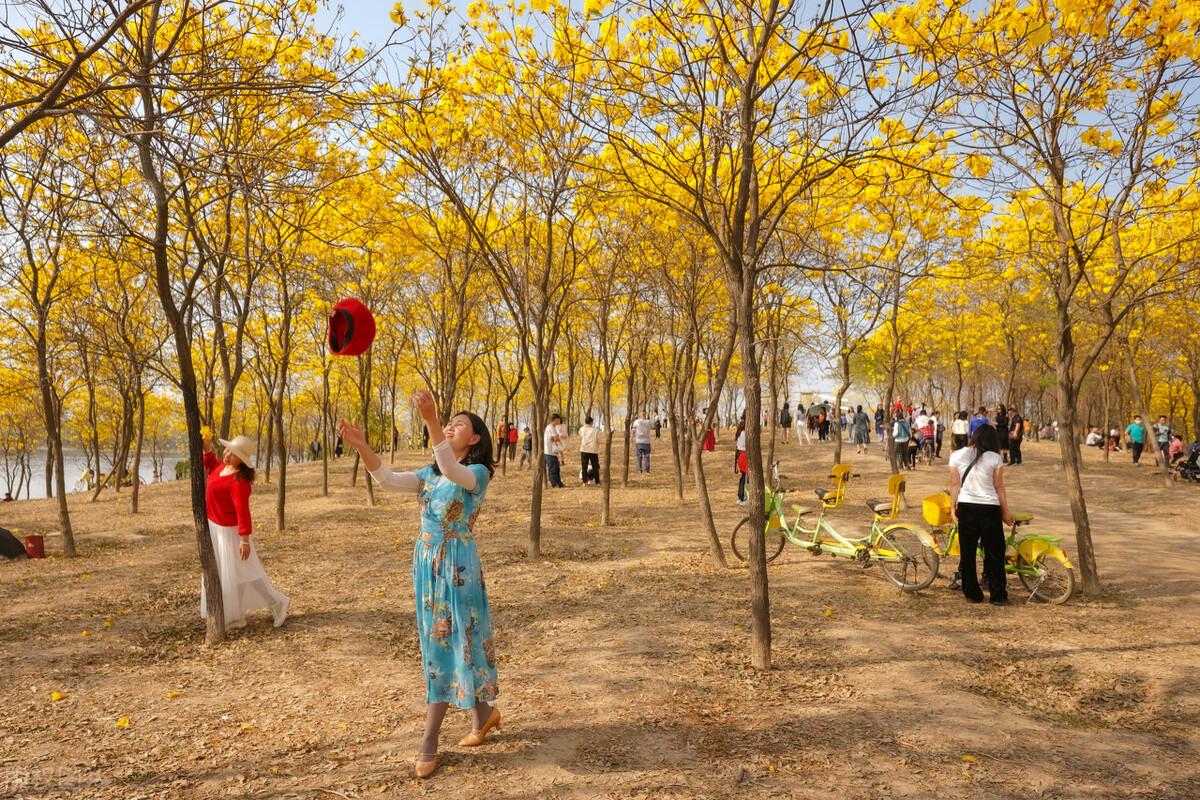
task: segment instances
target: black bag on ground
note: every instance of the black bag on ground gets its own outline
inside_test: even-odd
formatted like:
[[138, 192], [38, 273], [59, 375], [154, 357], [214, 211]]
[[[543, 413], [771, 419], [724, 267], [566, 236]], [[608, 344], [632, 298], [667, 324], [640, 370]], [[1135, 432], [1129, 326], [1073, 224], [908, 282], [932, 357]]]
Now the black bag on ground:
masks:
[[26, 556], [26, 551], [23, 544], [7, 529], [0, 528], [0, 554], [10, 560]]

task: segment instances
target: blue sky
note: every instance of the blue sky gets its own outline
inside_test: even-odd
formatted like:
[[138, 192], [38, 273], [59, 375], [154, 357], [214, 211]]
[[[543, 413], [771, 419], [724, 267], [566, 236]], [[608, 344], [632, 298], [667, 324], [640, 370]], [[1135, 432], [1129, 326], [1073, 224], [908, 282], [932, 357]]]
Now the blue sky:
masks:
[[[341, 3], [342, 17], [337, 26], [343, 33], [358, 32], [362, 41], [380, 43], [393, 28], [389, 16], [395, 4], [395, 0], [346, 0]], [[334, 19], [340, 4], [335, 0], [331, 0], [329, 7], [319, 10], [317, 17], [323, 21]], [[416, 5], [425, 5], [419, 0], [409, 0], [403, 4], [407, 11]]]

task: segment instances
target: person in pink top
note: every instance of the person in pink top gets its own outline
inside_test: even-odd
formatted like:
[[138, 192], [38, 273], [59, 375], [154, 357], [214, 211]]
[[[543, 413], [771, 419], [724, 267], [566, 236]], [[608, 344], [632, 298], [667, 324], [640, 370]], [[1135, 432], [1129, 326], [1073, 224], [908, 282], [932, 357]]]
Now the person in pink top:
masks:
[[[275, 627], [279, 627], [286, 618], [290, 600], [271, 585], [252, 542], [252, 523], [249, 501], [256, 472], [249, 464], [255, 449], [252, 440], [240, 435], [231, 440], [217, 440], [225, 449], [219, 460], [208, 439], [204, 439], [204, 466], [207, 474], [206, 501], [209, 529], [220, 579], [225, 622], [228, 628], [245, 627], [247, 613], [259, 609], [269, 609], [272, 613]], [[201, 579], [200, 614], [202, 619], [207, 616], [204, 583]]]

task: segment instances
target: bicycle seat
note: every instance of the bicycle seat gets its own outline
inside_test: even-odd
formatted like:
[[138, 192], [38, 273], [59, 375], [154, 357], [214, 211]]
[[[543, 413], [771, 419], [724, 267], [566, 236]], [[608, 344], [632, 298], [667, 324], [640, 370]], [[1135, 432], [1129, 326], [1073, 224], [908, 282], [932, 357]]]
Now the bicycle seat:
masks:
[[807, 506], [799, 505], [792, 505], [791, 509], [795, 515], [800, 516], [807, 514], [812, 512], [812, 508]]
[[1017, 526], [1031, 522], [1035, 518], [1032, 514], [1021, 512], [1011, 514], [1014, 520], [1014, 526]]
[[823, 488], [815, 489], [815, 494], [819, 499], [823, 501], [831, 494], [830, 490]]
[[867, 499], [865, 502], [868, 508], [877, 514], [881, 514], [890, 513], [892, 508], [892, 500]]

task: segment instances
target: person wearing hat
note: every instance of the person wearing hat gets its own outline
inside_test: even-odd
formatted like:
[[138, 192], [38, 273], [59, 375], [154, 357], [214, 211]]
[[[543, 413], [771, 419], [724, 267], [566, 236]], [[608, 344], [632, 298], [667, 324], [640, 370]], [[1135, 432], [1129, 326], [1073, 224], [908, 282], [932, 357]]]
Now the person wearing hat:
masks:
[[[246, 436], [240, 435], [231, 440], [217, 439], [225, 451], [219, 460], [207, 436], [204, 437], [204, 466], [207, 474], [206, 503], [210, 534], [220, 579], [226, 627], [239, 628], [246, 626], [246, 613], [260, 609], [269, 609], [273, 615], [275, 627], [280, 627], [286, 618], [291, 599], [274, 589], [267, 576], [252, 542], [252, 524], [249, 501], [256, 472], [249, 464], [255, 453], [254, 443]], [[200, 613], [202, 618], [206, 617], [205, 589], [201, 580]]]
[[472, 412], [460, 412], [441, 425], [431, 392], [419, 390], [412, 399], [428, 430], [435, 462], [413, 472], [392, 472], [370, 448], [362, 429], [340, 420], [339, 430], [345, 442], [359, 452], [363, 466], [381, 486], [416, 496], [421, 508], [421, 523], [411, 559], [418, 634], [426, 692], [426, 727], [414, 766], [416, 777], [427, 778], [437, 770], [440, 727], [450, 704], [473, 713], [473, 728], [459, 746], [473, 747], [485, 744], [489, 732], [500, 725], [501, 713], [491, 705], [498, 696], [496, 659], [487, 593], [473, 530], [494, 470], [492, 438], [484, 421]]

